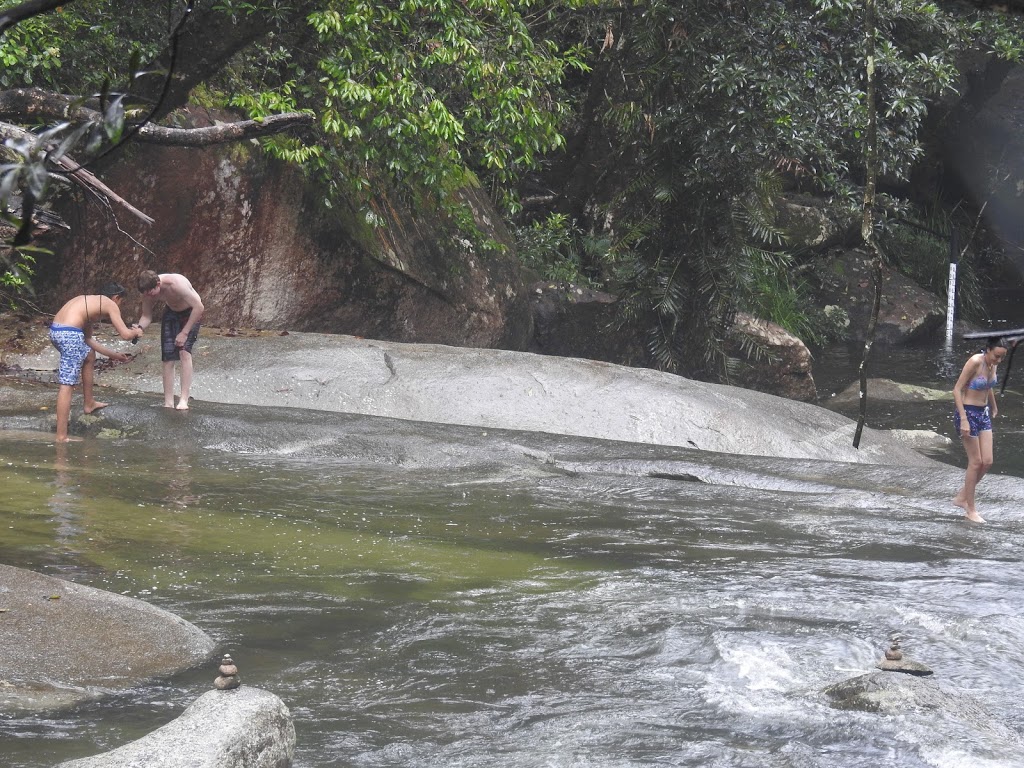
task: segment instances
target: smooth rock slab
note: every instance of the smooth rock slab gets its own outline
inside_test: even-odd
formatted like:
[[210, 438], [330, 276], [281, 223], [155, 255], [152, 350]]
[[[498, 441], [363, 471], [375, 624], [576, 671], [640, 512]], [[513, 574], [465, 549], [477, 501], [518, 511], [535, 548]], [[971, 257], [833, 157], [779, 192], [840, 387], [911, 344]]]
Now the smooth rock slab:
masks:
[[291, 714], [281, 699], [267, 690], [243, 686], [229, 691], [212, 690], [202, 695], [176, 719], [140, 739], [105, 753], [61, 763], [57, 768], [290, 768], [294, 757], [295, 731]]
[[61, 708], [196, 666], [211, 656], [215, 642], [198, 628], [170, 612], [135, 599], [12, 566], [0, 566], [0, 712], [46, 711]]

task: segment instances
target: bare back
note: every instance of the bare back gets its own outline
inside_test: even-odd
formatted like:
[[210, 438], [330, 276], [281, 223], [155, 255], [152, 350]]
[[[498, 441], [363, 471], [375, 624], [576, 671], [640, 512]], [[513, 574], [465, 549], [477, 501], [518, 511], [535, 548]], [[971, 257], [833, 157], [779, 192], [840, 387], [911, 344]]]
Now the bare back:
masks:
[[110, 319], [120, 333], [124, 327], [119, 308], [116, 302], [107, 296], [99, 295], [80, 295], [68, 301], [55, 315], [53, 321], [56, 324], [82, 329], [87, 335], [91, 335], [91, 324], [101, 319]]

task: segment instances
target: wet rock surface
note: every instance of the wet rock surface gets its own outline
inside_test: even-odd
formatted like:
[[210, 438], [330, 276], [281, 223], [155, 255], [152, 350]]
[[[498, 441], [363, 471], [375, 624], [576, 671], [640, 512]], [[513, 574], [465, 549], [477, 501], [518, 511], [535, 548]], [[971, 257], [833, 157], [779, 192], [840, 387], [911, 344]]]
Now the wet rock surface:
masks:
[[[851, 447], [856, 421], [820, 407], [750, 390], [696, 381], [665, 373], [592, 361], [515, 352], [374, 341], [346, 336], [299, 333], [255, 337], [202, 333], [194, 351], [196, 370], [193, 411], [202, 412], [203, 401], [350, 413], [448, 425], [521, 430], [740, 454], [927, 466], [933, 462], [881, 431], [866, 429], [859, 450]], [[161, 393], [159, 340], [148, 335], [136, 347], [120, 342], [135, 357], [128, 363], [109, 366], [97, 372], [97, 384], [129, 392]], [[24, 377], [50, 378], [57, 362], [55, 351], [44, 348], [38, 355], [8, 353], [4, 360]], [[119, 342], [104, 338], [115, 349]]]
[[106, 753], [61, 763], [58, 768], [196, 768], [289, 768], [292, 764], [296, 738], [291, 714], [281, 699], [272, 693], [255, 688], [243, 686], [232, 690], [213, 690], [202, 695], [175, 720], [137, 740]]
[[192, 624], [168, 612], [141, 601], [23, 569], [0, 565], [0, 659], [4, 659], [0, 679], [0, 712], [26, 712], [58, 709], [195, 666], [209, 656], [214, 646], [213, 640]]

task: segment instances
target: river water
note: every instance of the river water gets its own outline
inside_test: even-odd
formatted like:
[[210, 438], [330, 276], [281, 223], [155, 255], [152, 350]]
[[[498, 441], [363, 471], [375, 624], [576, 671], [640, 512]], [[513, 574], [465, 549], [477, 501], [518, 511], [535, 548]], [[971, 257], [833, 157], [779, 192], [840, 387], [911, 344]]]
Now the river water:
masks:
[[[85, 440], [57, 455], [53, 444], [8, 432], [0, 440], [0, 560], [146, 600], [198, 624], [234, 657], [244, 682], [282, 696], [296, 718], [298, 768], [405, 766], [801, 766], [1020, 766], [1024, 747], [960, 713], [911, 710], [896, 716], [833, 710], [819, 691], [826, 685], [870, 670], [895, 635], [911, 658], [931, 666], [939, 683], [977, 698], [994, 722], [1018, 731], [1024, 726], [1018, 682], [1024, 674], [1024, 480], [1024, 416], [1012, 378], [997, 428], [997, 466], [978, 493], [985, 526], [968, 525], [948, 502], [961, 478], [960, 448], [936, 449], [945, 466], [911, 469], [707, 454], [679, 449], [392, 422], [380, 419], [206, 404], [187, 415], [189, 432], [178, 434], [170, 423], [160, 439]], [[37, 768], [116, 747], [170, 720], [211, 685], [217, 669], [211, 665], [51, 715], [0, 718], [0, 764], [8, 768]], [[881, 354], [873, 374], [948, 389], [967, 353], [962, 348]], [[868, 424], [950, 431], [948, 404], [872, 405]], [[852, 381], [852, 356], [838, 351], [818, 364], [824, 396]]]

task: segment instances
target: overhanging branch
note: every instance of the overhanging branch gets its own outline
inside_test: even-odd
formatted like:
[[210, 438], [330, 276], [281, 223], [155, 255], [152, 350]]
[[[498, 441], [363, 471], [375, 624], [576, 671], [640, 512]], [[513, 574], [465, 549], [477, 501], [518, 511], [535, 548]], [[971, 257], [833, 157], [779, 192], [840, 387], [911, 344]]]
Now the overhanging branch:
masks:
[[223, 143], [247, 140], [280, 133], [293, 128], [311, 126], [314, 120], [313, 115], [306, 113], [286, 113], [257, 120], [248, 120], [214, 125], [209, 127], [188, 129], [170, 128], [149, 124], [141, 128], [135, 138], [137, 142], [156, 144], [191, 147], [209, 146]]
[[[85, 189], [101, 197], [117, 204], [141, 220], [148, 224], [154, 221], [151, 217], [136, 208], [123, 198], [116, 194], [93, 174], [80, 166], [69, 155], [64, 155], [55, 164], [59, 170], [54, 172], [66, 175]], [[17, 126], [0, 122], [0, 139], [33, 140], [33, 134]]]
[[8, 29], [29, 18], [50, 12], [61, 6], [69, 5], [75, 0], [28, 0], [28, 1], [8, 9], [0, 14], [0, 35]]
[[[146, 122], [139, 128], [133, 140], [146, 143], [189, 147], [199, 147], [257, 138], [312, 125], [315, 119], [311, 114], [294, 112], [270, 116], [256, 120], [245, 120], [199, 128], [169, 128]], [[61, 121], [79, 122], [100, 121], [101, 114], [82, 98], [31, 88], [0, 90], [0, 119], [15, 123]]]

